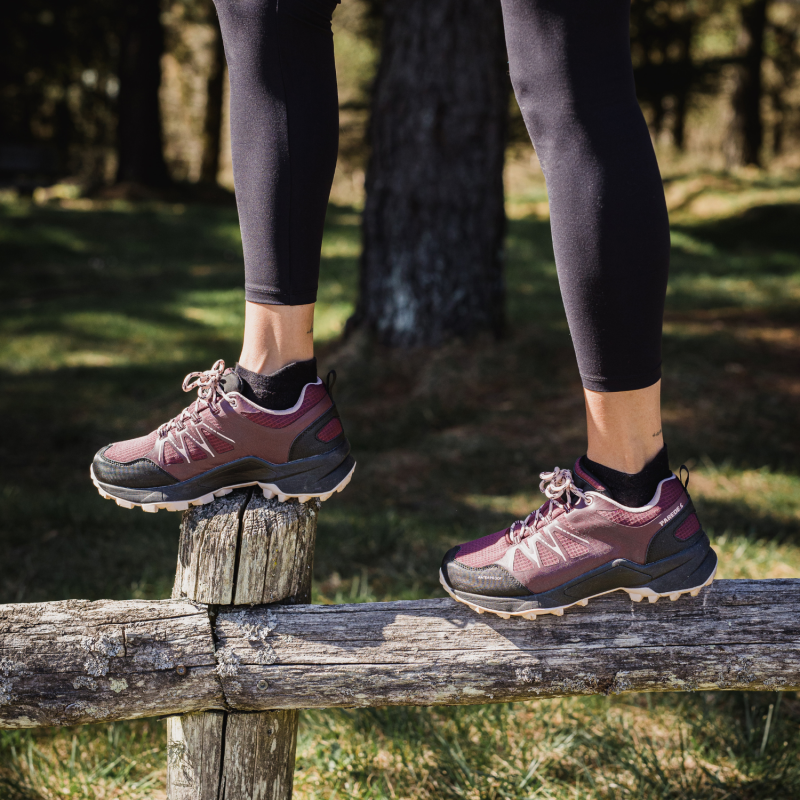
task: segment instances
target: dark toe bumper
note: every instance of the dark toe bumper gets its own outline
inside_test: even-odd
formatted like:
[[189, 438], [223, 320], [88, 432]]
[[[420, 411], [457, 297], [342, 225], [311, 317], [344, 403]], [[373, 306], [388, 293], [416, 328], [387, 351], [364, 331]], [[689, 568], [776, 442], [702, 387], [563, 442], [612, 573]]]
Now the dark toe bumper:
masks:
[[450, 587], [455, 591], [465, 592], [475, 595], [480, 595], [488, 597], [517, 597], [529, 595], [531, 591], [517, 580], [505, 569], [497, 565], [490, 565], [485, 567], [473, 568], [459, 562], [456, 558], [461, 548], [457, 545], [447, 552], [443, 559], [441, 567], [442, 574]]
[[148, 488], [172, 485], [179, 482], [148, 458], [140, 458], [127, 463], [119, 462], [106, 458], [104, 454], [112, 445], [108, 445], [100, 450], [95, 456], [92, 463], [92, 469], [95, 479], [104, 484], [128, 488]]

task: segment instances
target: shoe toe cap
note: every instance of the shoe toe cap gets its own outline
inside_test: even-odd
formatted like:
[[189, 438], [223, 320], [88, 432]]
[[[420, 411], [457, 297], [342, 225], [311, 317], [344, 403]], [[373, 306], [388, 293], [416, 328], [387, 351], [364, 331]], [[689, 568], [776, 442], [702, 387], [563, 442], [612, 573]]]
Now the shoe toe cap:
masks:
[[141, 457], [128, 462], [116, 461], [107, 457], [106, 453], [114, 445], [108, 445], [100, 450], [95, 456], [92, 463], [92, 469], [95, 479], [101, 483], [111, 486], [117, 486], [129, 488], [147, 488], [171, 485], [178, 482], [175, 478], [170, 475], [148, 458]]
[[447, 583], [453, 590], [472, 594], [496, 597], [521, 596], [530, 594], [529, 590], [504, 568], [496, 564], [477, 568], [468, 566], [458, 561], [457, 557], [461, 546], [455, 546], [446, 553], [443, 559], [441, 567], [442, 573]]

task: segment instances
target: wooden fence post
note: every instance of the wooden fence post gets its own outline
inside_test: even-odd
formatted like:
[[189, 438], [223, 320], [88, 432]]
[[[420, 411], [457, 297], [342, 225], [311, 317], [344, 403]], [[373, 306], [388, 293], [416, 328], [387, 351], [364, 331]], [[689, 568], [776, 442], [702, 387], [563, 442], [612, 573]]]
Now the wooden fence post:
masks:
[[[266, 500], [258, 489], [238, 490], [208, 505], [191, 508], [183, 517], [173, 597], [210, 605], [210, 613], [215, 614], [217, 606], [309, 602], [319, 501], [306, 502]], [[259, 712], [207, 711], [168, 719], [168, 800], [290, 800], [292, 791], [298, 718], [297, 709]], [[217, 673], [226, 676], [235, 665], [227, 664], [222, 650], [217, 651]]]

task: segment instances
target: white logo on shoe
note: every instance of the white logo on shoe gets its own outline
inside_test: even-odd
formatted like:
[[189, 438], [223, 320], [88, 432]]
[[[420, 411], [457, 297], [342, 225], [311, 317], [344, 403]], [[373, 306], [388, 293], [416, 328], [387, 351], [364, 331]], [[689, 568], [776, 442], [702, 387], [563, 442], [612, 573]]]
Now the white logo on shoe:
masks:
[[678, 508], [674, 509], [671, 513], [660, 522], [660, 526], [662, 527], [678, 514], [684, 506], [682, 502]]

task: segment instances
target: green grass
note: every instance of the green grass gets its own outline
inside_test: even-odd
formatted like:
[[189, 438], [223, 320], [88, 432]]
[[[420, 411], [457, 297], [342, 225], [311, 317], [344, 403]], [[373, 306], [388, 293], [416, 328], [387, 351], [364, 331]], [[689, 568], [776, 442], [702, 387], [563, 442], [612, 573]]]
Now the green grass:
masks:
[[[171, 589], [177, 543], [177, 516], [124, 511], [98, 497], [87, 479], [88, 462], [103, 443], [149, 432], [191, 400], [178, 389], [185, 373], [237, 358], [242, 326], [241, 251], [235, 210], [223, 207], [69, 199], [40, 204], [7, 196], [0, 205], [0, 360], [4, 433], [0, 440], [0, 602], [27, 602], [75, 597], [164, 597]], [[328, 217], [315, 330], [322, 370], [338, 369], [337, 398], [360, 465], [350, 490], [326, 503], [320, 522], [314, 593], [317, 603], [441, 596], [436, 575], [441, 554], [455, 542], [501, 528], [538, 505], [538, 472], [570, 463], [585, 447], [581, 390], [560, 300], [541, 184], [535, 181], [509, 204], [507, 338], [452, 342], [439, 350], [396, 353], [372, 346], [360, 336], [339, 340], [356, 295], [359, 210], [332, 205]], [[666, 183], [673, 221], [673, 263], [665, 333], [664, 425], [673, 465], [690, 465], [692, 493], [718, 552], [721, 577], [800, 577], [800, 438], [797, 433], [800, 368], [800, 175], [672, 175]], [[313, 712], [303, 716], [296, 781], [298, 798], [659, 798], [794, 798], [800, 796], [800, 700], [792, 695], [720, 693], [581, 698], [480, 707]], [[164, 797], [164, 725], [150, 721], [57, 730], [0, 733], [0, 798]]]

